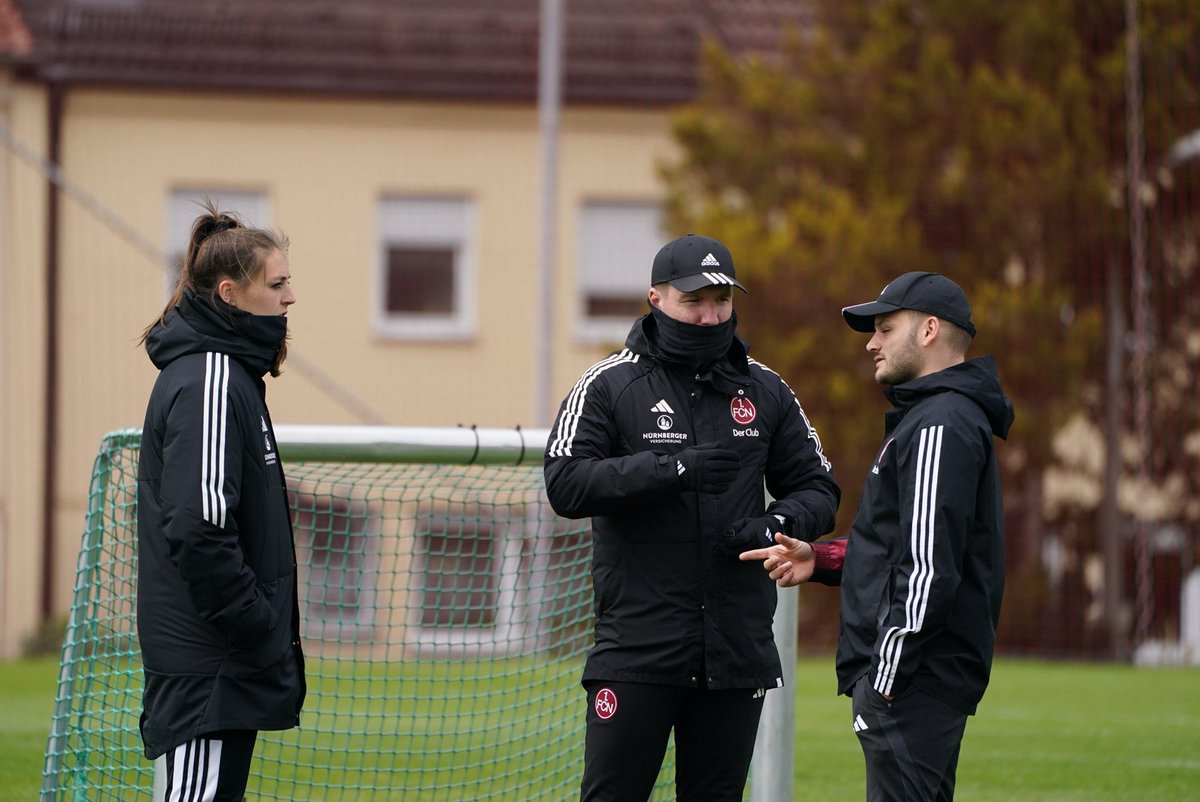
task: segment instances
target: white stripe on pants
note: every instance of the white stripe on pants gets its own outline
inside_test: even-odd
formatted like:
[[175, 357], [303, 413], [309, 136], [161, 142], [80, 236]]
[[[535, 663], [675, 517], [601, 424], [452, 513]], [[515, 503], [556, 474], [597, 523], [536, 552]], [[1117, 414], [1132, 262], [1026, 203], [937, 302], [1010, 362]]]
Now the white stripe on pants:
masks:
[[155, 774], [153, 798], [154, 802], [212, 802], [217, 792], [223, 741], [205, 738], [198, 738], [177, 747], [169, 753], [162, 755], [155, 760]]

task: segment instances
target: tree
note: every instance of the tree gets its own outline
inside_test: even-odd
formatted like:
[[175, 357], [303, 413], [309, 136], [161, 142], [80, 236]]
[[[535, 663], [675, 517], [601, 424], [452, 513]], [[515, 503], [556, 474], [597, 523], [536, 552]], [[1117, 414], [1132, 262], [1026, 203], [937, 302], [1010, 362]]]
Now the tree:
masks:
[[[1094, 413], [1102, 406], [1103, 274], [1108, 259], [1127, 261], [1124, 3], [1051, 0], [814, 0], [818, 27], [793, 36], [778, 58], [735, 58], [710, 45], [705, 52], [702, 96], [674, 120], [681, 157], [665, 167], [672, 227], [708, 233], [728, 244], [752, 293], [738, 300], [753, 353], [790, 380], [819, 431], [845, 491], [838, 531], [845, 532], [857, 505], [858, 490], [879, 442], [884, 401], [872, 382], [864, 338], [841, 322], [840, 307], [873, 298], [890, 278], [915, 268], [943, 272], [963, 285], [972, 300], [979, 333], [971, 354], [994, 353], [1018, 414], [1010, 443], [1001, 450], [1006, 479], [1011, 561], [1022, 575], [1036, 573], [1043, 470], [1053, 461], [1052, 435], [1090, 398]], [[1200, 9], [1185, 0], [1142, 2], [1143, 58], [1164, 69], [1187, 62], [1200, 30]], [[1160, 157], [1196, 115], [1197, 74], [1184, 71], [1146, 93], [1146, 159]]]

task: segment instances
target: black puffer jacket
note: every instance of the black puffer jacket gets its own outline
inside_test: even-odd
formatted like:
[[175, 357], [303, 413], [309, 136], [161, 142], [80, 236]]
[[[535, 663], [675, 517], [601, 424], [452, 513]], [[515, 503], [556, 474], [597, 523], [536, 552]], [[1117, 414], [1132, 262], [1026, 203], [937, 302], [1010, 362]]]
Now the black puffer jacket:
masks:
[[1006, 438], [1014, 417], [991, 358], [984, 356], [885, 390], [895, 409], [887, 413], [885, 438], [868, 478], [847, 543], [841, 580], [841, 631], [837, 656], [839, 693], [849, 693], [858, 678], [867, 674], [876, 692], [894, 697], [913, 685], [967, 714], [974, 713], [988, 683], [1004, 585], [1004, 528], [999, 477], [993, 437]]
[[269, 370], [287, 329], [283, 318], [251, 316], [225, 306], [237, 329], [206, 300], [188, 294], [147, 339], [147, 352], [160, 372], [149, 401], [142, 434], [138, 481], [138, 630], [145, 674], [144, 705], [141, 726], [146, 756], [151, 759], [203, 733], [226, 729], [267, 730], [295, 727], [306, 690], [299, 637], [295, 554], [285, 482], [266, 405], [263, 375]]
[[[769, 511], [786, 517], [791, 534], [810, 541], [833, 528], [840, 493], [817, 437], [790, 388], [774, 372], [748, 358], [744, 345], [735, 338], [723, 366], [698, 374], [663, 360], [654, 342], [654, 321], [649, 315], [636, 322], [624, 349], [587, 369], [564, 401], [548, 440], [544, 471], [550, 503], [560, 515], [592, 518], [596, 638], [582, 678], [718, 688], [770, 688], [782, 685], [782, 674], [771, 631], [777, 590], [758, 562], [742, 562], [722, 548], [722, 534], [737, 520], [765, 513], [764, 481], [774, 500]], [[739, 452], [742, 468], [734, 484], [720, 494], [682, 492], [673, 454], [696, 444], [715, 444]]]

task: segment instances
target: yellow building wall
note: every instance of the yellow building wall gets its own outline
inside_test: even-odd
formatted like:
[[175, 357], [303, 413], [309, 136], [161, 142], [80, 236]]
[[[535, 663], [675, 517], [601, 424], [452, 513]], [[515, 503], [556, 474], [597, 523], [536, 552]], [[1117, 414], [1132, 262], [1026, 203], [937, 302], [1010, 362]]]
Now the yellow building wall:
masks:
[[[316, 368], [306, 372], [289, 362], [282, 377], [268, 380], [268, 401], [276, 423], [362, 423], [320, 387], [330, 381], [397, 426], [544, 426], [578, 374], [608, 349], [575, 341], [574, 242], [580, 204], [589, 199], [659, 200], [658, 166], [671, 152], [665, 112], [566, 108], [561, 127], [551, 406], [539, 421], [533, 407], [538, 376], [538, 257], [541, 167], [536, 108], [493, 104], [450, 104], [74, 90], [67, 97], [62, 135], [63, 169], [90, 197], [69, 196], [62, 203], [60, 259], [60, 382], [54, 607], [65, 612], [69, 604], [93, 458], [102, 435], [117, 428], [139, 427], [155, 372], [136, 340], [165, 303], [162, 267], [137, 240], [163, 251], [181, 244], [165, 242], [168, 198], [177, 187], [262, 191], [268, 197], [272, 222], [291, 238], [290, 263], [298, 302], [289, 313], [290, 353]], [[467, 197], [475, 203], [477, 325], [475, 337], [456, 341], [382, 339], [373, 332], [370, 310], [378, 202], [392, 194]], [[18, 463], [5, 454], [2, 504], [5, 548], [3, 654], [12, 655], [32, 623], [29, 613], [11, 613], [10, 598], [36, 595], [37, 536], [14, 551], [12, 526], [41, 528], [31, 468], [40, 458], [41, 433], [29, 433], [32, 412], [38, 409], [41, 381], [24, 380], [15, 394], [11, 376], [35, 377], [41, 362], [34, 349], [14, 347], [40, 337], [30, 308], [10, 320], [13, 293], [5, 292], [4, 440], [20, 439]], [[15, 185], [10, 176], [3, 204], [21, 206], [20, 218], [0, 225], [30, 229], [2, 251], [10, 261], [42, 267], [43, 190], [35, 178]], [[22, 89], [27, 140], [43, 144], [45, 115], [35, 90]], [[33, 269], [16, 277], [5, 265], [5, 287], [33, 276]], [[15, 285], [16, 294], [36, 298], [42, 286]], [[128, 230], [104, 218], [117, 215]]]
[[[47, 188], [43, 177], [6, 147], [0, 150], [0, 657], [15, 656], [24, 638], [35, 629], [39, 619], [42, 523], [44, 389], [44, 289], [45, 237], [43, 224]], [[15, 140], [25, 143], [45, 142], [46, 103], [43, 91], [10, 83], [0, 72], [0, 121]]]

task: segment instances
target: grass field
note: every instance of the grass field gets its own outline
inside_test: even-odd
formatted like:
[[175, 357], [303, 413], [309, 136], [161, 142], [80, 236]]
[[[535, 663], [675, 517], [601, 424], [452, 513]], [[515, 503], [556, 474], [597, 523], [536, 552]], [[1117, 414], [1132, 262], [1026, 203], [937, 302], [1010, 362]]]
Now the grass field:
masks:
[[[960, 766], [957, 800], [966, 802], [1154, 802], [1200, 800], [1200, 669], [1137, 669], [1125, 666], [998, 660], [991, 687], [977, 717], [968, 724]], [[857, 800], [863, 797], [862, 757], [850, 727], [848, 700], [833, 697], [832, 660], [825, 657], [801, 661], [793, 685], [798, 695], [795, 775], [797, 800]], [[25, 802], [37, 799], [57, 676], [56, 660], [0, 662], [0, 802]]]

